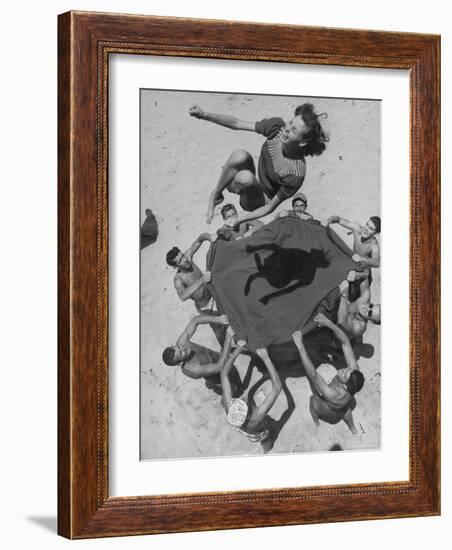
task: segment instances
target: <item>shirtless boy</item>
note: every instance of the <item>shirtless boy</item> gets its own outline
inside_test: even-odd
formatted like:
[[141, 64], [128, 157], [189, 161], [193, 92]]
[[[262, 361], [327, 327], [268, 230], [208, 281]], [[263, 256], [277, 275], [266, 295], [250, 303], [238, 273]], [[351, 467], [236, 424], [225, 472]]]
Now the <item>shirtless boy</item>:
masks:
[[213, 315], [201, 314], [192, 318], [176, 341], [174, 345], [168, 347], [163, 351], [162, 358], [165, 364], [170, 366], [177, 365], [181, 365], [183, 374], [193, 379], [206, 378], [219, 374], [229, 354], [232, 339], [227, 333], [221, 355], [209, 349], [191, 342], [191, 340], [200, 324], [216, 324], [224, 326], [229, 324], [227, 317], [224, 315]]
[[338, 370], [336, 376], [328, 383], [316, 370], [305, 348], [301, 331], [297, 331], [292, 335], [295, 344], [299, 352], [301, 361], [310, 383], [313, 394], [310, 399], [310, 410], [314, 423], [318, 426], [320, 420], [333, 424], [339, 423], [343, 419], [353, 434], [356, 434], [356, 428], [353, 421], [352, 410], [355, 403], [354, 395], [363, 387], [364, 377], [360, 370], [355, 358], [350, 342], [346, 334], [342, 330], [320, 313], [315, 319], [319, 326], [330, 328], [341, 343], [347, 367]]
[[245, 222], [236, 227], [236, 222], [238, 218], [238, 213], [236, 207], [232, 204], [227, 204], [222, 207], [221, 212], [222, 217], [225, 223], [217, 232], [219, 238], [226, 240], [236, 240], [241, 238], [250, 236], [259, 229], [264, 226], [263, 222], [256, 220]]
[[[381, 305], [371, 303], [370, 289], [368, 277], [364, 271], [362, 274], [351, 271], [348, 275], [347, 279], [342, 282], [339, 287], [340, 293], [340, 299], [337, 314], [337, 321], [352, 340], [356, 340], [360, 338], [366, 330], [369, 321], [379, 325], [381, 322]], [[360, 286], [360, 296], [352, 302], [349, 301], [349, 286], [357, 277], [361, 277]]]
[[212, 296], [206, 284], [211, 281], [211, 276], [210, 272], [202, 273], [198, 266], [193, 262], [193, 257], [205, 240], [212, 240], [212, 236], [208, 233], [202, 233], [186, 252], [182, 253], [179, 248], [174, 247], [167, 253], [166, 260], [169, 265], [178, 269], [174, 278], [174, 285], [180, 300], [185, 301], [191, 298], [195, 303], [196, 308], [200, 311], [208, 306]]
[[[380, 304], [375, 304], [371, 302], [370, 288], [368, 277], [368, 269], [361, 272], [356, 272], [353, 270], [348, 273], [347, 279], [343, 281], [322, 300], [316, 309], [310, 321], [303, 327], [302, 332], [304, 336], [321, 325], [316, 322], [315, 317], [319, 312], [325, 315], [333, 322], [340, 325], [352, 341], [359, 340], [365, 332], [369, 321], [379, 325], [381, 321], [381, 308]], [[350, 283], [359, 284], [359, 297], [350, 299]]]
[[298, 193], [292, 200], [292, 210], [284, 211], [279, 214], [279, 217], [285, 217], [289, 215], [295, 215], [299, 218], [303, 220], [310, 220], [314, 219], [312, 215], [306, 211], [307, 207], [307, 199], [306, 195], [302, 193]]
[[[262, 361], [266, 368], [271, 382], [271, 388], [263, 401], [258, 405], [251, 400], [243, 397], [234, 399], [229, 376], [231, 368], [236, 358], [242, 353], [246, 346], [246, 341], [239, 340], [235, 349], [223, 366], [221, 372], [221, 380], [223, 396], [223, 404], [227, 414], [228, 423], [247, 437], [250, 441], [262, 443], [268, 439], [270, 435], [268, 428], [266, 426], [266, 417], [282, 390], [282, 384], [280, 378], [276, 369], [272, 362], [266, 349], [262, 348], [257, 349], [256, 353]], [[230, 338], [233, 333], [230, 326], [226, 331]]]
[[327, 225], [336, 223], [350, 230], [353, 234], [354, 239], [353, 248], [355, 254], [352, 259], [357, 262], [362, 262], [371, 267], [380, 267], [380, 247], [375, 235], [380, 233], [381, 229], [381, 219], [377, 216], [371, 216], [364, 227], [359, 224], [334, 215], [327, 220]]

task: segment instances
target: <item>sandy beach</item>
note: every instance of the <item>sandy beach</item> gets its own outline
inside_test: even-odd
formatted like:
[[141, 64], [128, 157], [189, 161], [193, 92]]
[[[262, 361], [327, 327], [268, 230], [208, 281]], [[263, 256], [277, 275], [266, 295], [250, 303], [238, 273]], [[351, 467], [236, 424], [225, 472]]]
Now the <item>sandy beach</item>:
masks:
[[[222, 166], [232, 151], [239, 148], [251, 152], [256, 163], [264, 138], [256, 133], [230, 130], [189, 116], [188, 108], [194, 102], [207, 111], [230, 114], [244, 120], [257, 120], [273, 116], [289, 118], [298, 104], [312, 102], [318, 113], [328, 113], [322, 124], [331, 137], [322, 156], [307, 158], [307, 171], [302, 190], [308, 197], [308, 211], [320, 221], [335, 214], [364, 224], [371, 215], [380, 215], [380, 104], [376, 101], [342, 99], [161, 91], [146, 90], [141, 92], [141, 221], [145, 220], [145, 208], [151, 208], [158, 222], [159, 234], [156, 242], [141, 251], [141, 460], [265, 454], [259, 443], [252, 443], [228, 426], [220, 395], [207, 388], [204, 381], [187, 378], [178, 366], [169, 367], [161, 359], [163, 349], [174, 342], [196, 311], [192, 301], [180, 302], [173, 285], [174, 269], [166, 264], [165, 255], [174, 245], [185, 251], [202, 231], [213, 232], [223, 224], [218, 207], [211, 225], [205, 222], [208, 195], [217, 181]], [[366, 379], [364, 387], [358, 395], [354, 416], [358, 434], [354, 436], [343, 422], [333, 426], [323, 422], [315, 427], [309, 412], [310, 387], [301, 367], [282, 373], [290, 396], [282, 392], [269, 414], [281, 429], [270, 453], [296, 453], [380, 448], [380, 428], [380, 327], [369, 323], [364, 337], [367, 353], [358, 360]], [[211, 329], [206, 325], [198, 330], [192, 341], [218, 352], [220, 348]], [[380, 303], [380, 270], [373, 269], [372, 301]], [[204, 243], [195, 257], [196, 264], [205, 271], [208, 243]], [[319, 371], [329, 381], [337, 370], [328, 363], [319, 365]], [[241, 356], [236, 363], [242, 379], [246, 373], [249, 359]], [[350, 246], [352, 241], [346, 230], [336, 225], [335, 229]], [[238, 205], [238, 196], [225, 192], [225, 201]], [[263, 376], [254, 368], [250, 382], [250, 387]], [[290, 209], [289, 201], [279, 206], [277, 211]], [[258, 390], [266, 393], [267, 382]], [[273, 220], [274, 212], [263, 222]]]

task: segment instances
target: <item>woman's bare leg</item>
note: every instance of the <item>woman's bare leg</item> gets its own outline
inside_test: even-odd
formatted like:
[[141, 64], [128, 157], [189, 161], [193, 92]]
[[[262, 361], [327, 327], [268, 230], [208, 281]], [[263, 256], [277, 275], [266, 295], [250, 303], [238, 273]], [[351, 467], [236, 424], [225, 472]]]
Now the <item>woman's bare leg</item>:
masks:
[[247, 211], [252, 211], [264, 205], [265, 205], [265, 195], [262, 188], [253, 172], [249, 170], [240, 170], [236, 175], [227, 189], [233, 192], [236, 192], [240, 194], [240, 204], [243, 209]]
[[255, 174], [255, 168], [252, 156], [246, 150], [236, 150], [230, 155], [222, 169], [217, 185], [218, 188], [224, 189], [232, 182], [238, 173], [243, 170]]
[[254, 177], [255, 171], [254, 161], [252, 157], [246, 150], [235, 150], [230, 156], [223, 167], [218, 181], [209, 198], [209, 202], [207, 216], [207, 220], [209, 224], [213, 216], [214, 207], [219, 204], [224, 200], [222, 193], [226, 187], [230, 187], [230, 191], [240, 194], [241, 189], [241, 185], [239, 181], [235, 182], [234, 181], [238, 173], [242, 171], [249, 171]]

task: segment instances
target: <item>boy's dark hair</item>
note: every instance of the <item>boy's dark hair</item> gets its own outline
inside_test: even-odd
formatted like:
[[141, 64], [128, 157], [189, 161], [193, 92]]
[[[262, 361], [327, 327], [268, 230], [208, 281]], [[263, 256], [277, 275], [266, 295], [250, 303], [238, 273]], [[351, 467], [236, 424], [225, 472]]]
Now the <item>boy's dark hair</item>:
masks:
[[175, 360], [174, 355], [175, 357], [175, 351], [174, 347], [171, 346], [164, 349], [162, 356], [162, 359], [166, 365], [172, 366], [176, 365], [180, 363], [180, 361]]
[[296, 194], [292, 199], [292, 207], [294, 207], [295, 203], [298, 201], [300, 201], [307, 206], [307, 197], [302, 193], [298, 193], [300, 194]]
[[371, 220], [375, 226], [376, 230], [376, 233], [380, 233], [381, 229], [381, 221], [380, 217], [376, 216], [371, 216], [370, 218], [370, 222]]
[[326, 147], [325, 143], [330, 139], [321, 126], [319, 120], [320, 117], [327, 117], [326, 113], [317, 114], [314, 110], [314, 106], [310, 103], [306, 103], [298, 106], [295, 110], [295, 116], [301, 116], [304, 122], [309, 129], [304, 135], [303, 139], [306, 143], [302, 148], [303, 154], [306, 156], [317, 156], [323, 153]]
[[221, 209], [221, 214], [223, 218], [224, 219], [225, 219], [226, 213], [231, 210], [235, 210], [235, 212], [237, 212], [236, 208], [233, 204], [229, 203], [227, 204], [225, 204]]
[[176, 262], [175, 259], [180, 252], [181, 252], [179, 248], [178, 247], [174, 247], [167, 253], [166, 258], [167, 264], [171, 266], [176, 266]]
[[351, 395], [353, 395], [361, 390], [364, 384], [364, 376], [361, 371], [357, 370], [354, 370], [351, 374], [349, 379], [346, 385], [348, 390]]

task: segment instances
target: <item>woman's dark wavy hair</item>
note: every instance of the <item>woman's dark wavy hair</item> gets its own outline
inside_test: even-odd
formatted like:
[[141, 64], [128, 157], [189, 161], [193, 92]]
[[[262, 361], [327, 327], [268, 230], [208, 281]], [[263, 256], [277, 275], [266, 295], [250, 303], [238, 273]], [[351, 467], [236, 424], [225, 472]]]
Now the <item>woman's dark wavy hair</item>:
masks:
[[315, 113], [313, 104], [305, 103], [295, 108], [295, 116], [301, 116], [304, 122], [309, 129], [303, 136], [303, 140], [307, 143], [301, 147], [305, 156], [318, 156], [322, 154], [326, 147], [325, 143], [330, 139], [323, 129], [319, 121], [320, 117], [327, 117], [326, 113], [319, 114]]

